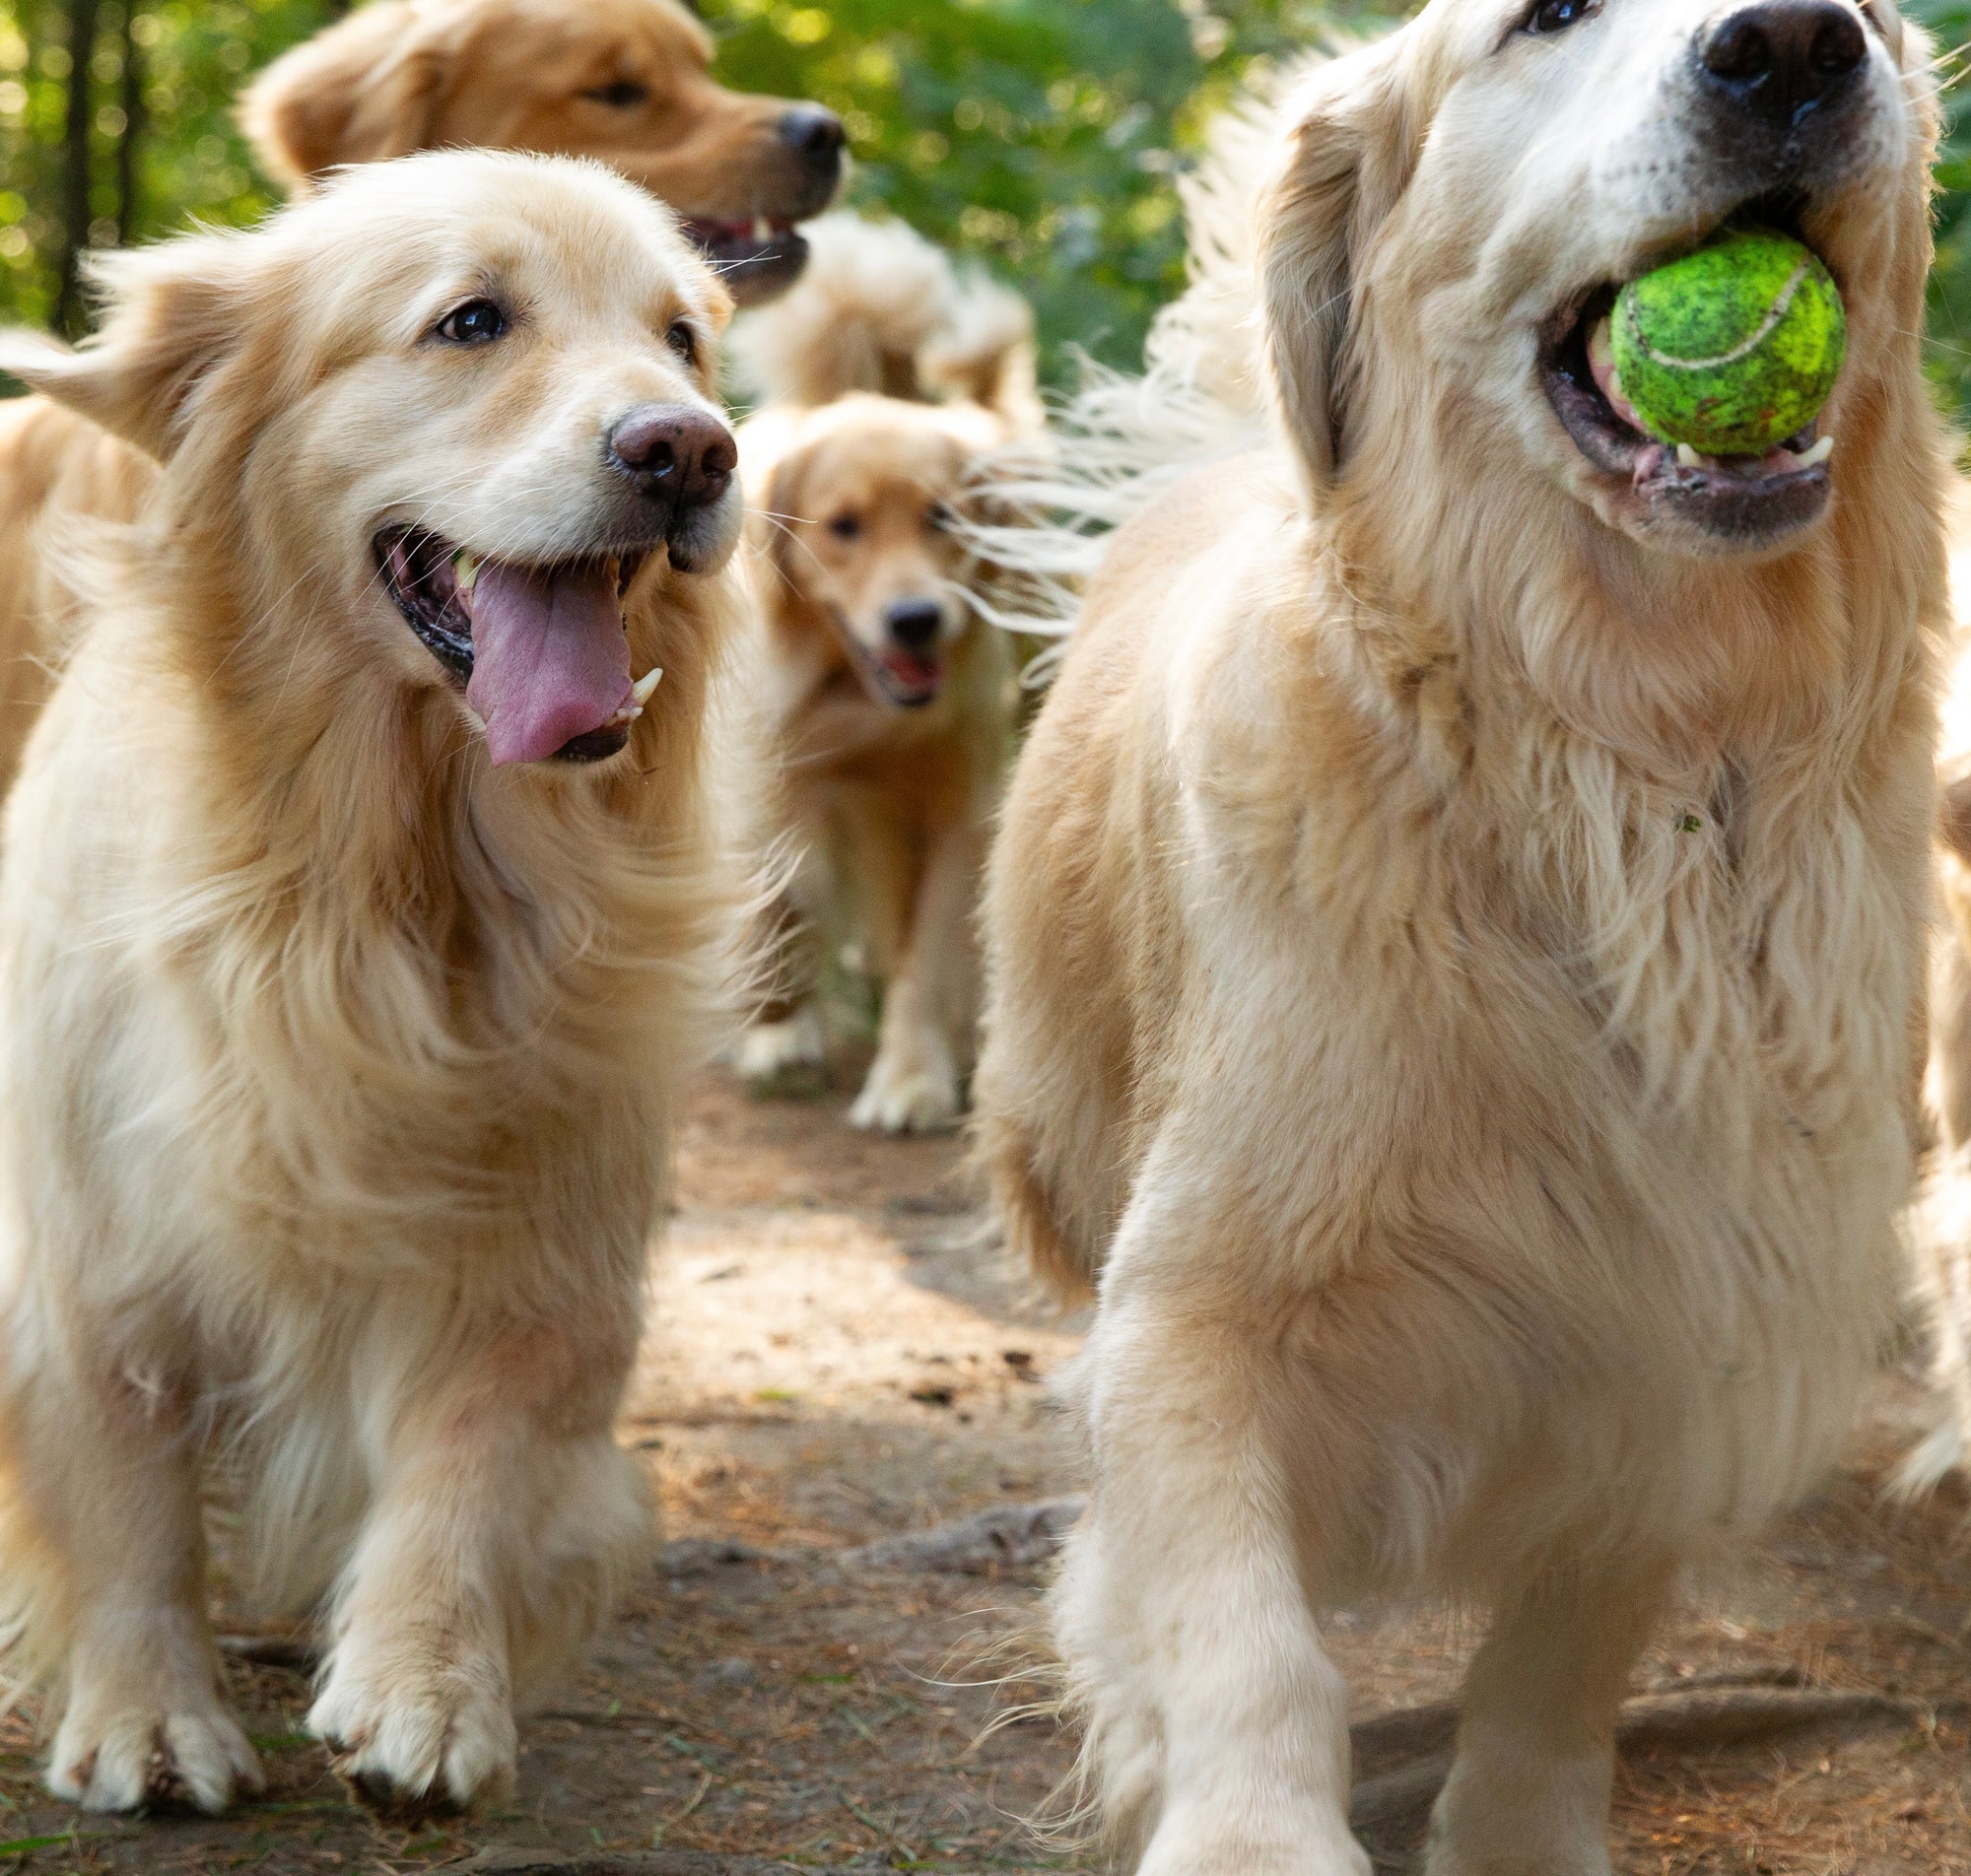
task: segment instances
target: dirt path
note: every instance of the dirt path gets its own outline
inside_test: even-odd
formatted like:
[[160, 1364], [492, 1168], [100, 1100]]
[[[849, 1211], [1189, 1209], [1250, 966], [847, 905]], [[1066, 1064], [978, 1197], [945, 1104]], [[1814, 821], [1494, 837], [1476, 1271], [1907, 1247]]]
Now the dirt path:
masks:
[[[1092, 1871], [1096, 1860], [1048, 1851], [1022, 1825], [1071, 1764], [1071, 1743], [1042, 1716], [981, 1730], [1045, 1692], [1036, 1682], [966, 1686], [1018, 1663], [1045, 1571], [981, 1538], [965, 1571], [856, 1547], [1071, 1494], [1079, 1481], [1043, 1386], [1074, 1337], [999, 1271], [949, 1142], [870, 1142], [845, 1127], [838, 1103], [754, 1105], [714, 1076], [699, 1087], [681, 1138], [679, 1212], [655, 1270], [653, 1326], [621, 1434], [648, 1464], [662, 1508], [666, 1559], [571, 1685], [523, 1728], [520, 1784], [509, 1810], [399, 1828], [351, 1805], [300, 1729], [308, 1685], [290, 1639], [256, 1631], [235, 1663], [238, 1696], [271, 1774], [266, 1800], [228, 1819], [87, 1820], [41, 1795], [25, 1719], [0, 1730], [0, 1870], [406, 1872], [460, 1865], [618, 1876], [738, 1876], [741, 1855], [815, 1867]], [[1704, 1584], [1639, 1674], [1618, 1782], [1615, 1863], [1624, 1876], [1768, 1872], [1773, 1876], [1971, 1876], [1971, 1546], [1961, 1493], [1896, 1513], [1880, 1502], [1878, 1465], [1907, 1441], [1912, 1401], [1891, 1391], [1869, 1450], [1832, 1492], [1738, 1570]], [[1368, 1725], [1358, 1729], [1357, 1819], [1384, 1868], [1407, 1867], [1448, 1736], [1443, 1710], [1471, 1638], [1453, 1616], [1424, 1612], [1333, 1618], [1330, 1638]], [[1046, 1516], [1008, 1527], [1045, 1550]]]

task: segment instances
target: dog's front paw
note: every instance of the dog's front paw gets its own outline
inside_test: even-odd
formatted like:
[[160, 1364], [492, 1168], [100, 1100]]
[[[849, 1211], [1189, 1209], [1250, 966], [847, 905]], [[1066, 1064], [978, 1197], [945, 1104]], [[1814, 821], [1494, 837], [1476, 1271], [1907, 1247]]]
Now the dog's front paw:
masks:
[[1137, 1868], [1137, 1876], [1373, 1876], [1372, 1861], [1339, 1817], [1307, 1816], [1296, 1830], [1277, 1817], [1257, 1835], [1249, 1819], [1235, 1818], [1212, 1822], [1194, 1812], [1181, 1812], [1167, 1818], [1154, 1835]]
[[818, 1078], [827, 1058], [827, 1038], [820, 1016], [811, 1006], [801, 1008], [786, 1020], [757, 1024], [741, 1035], [734, 1053], [734, 1065], [743, 1081], [757, 1092], [774, 1092], [786, 1083], [801, 1083]]
[[942, 1047], [925, 1047], [907, 1051], [880, 1051], [849, 1115], [852, 1126], [895, 1133], [947, 1131], [956, 1126], [962, 1112], [957, 1072]]
[[413, 1648], [394, 1649], [394, 1658], [365, 1660], [344, 1644], [308, 1716], [307, 1727], [329, 1747], [337, 1773], [369, 1801], [385, 1810], [416, 1809], [442, 1804], [463, 1807], [511, 1788], [518, 1747], [507, 1676], [499, 1662], [484, 1654], [415, 1660]]
[[109, 1705], [85, 1699], [72, 1702], [55, 1738], [47, 1776], [48, 1788], [58, 1797], [92, 1811], [122, 1812], [154, 1807], [191, 1807], [214, 1814], [227, 1810], [238, 1793], [257, 1793], [265, 1783], [256, 1755], [238, 1725], [215, 1699], [208, 1705], [146, 1703]]

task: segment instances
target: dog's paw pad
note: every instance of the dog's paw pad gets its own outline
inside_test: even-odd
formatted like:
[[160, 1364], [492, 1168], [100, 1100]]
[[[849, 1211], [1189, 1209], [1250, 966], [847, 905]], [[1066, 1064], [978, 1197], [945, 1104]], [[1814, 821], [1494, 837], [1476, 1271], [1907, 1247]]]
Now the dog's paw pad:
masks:
[[102, 1717], [70, 1717], [58, 1733], [46, 1782], [54, 1795], [91, 1811], [123, 1812], [145, 1809], [191, 1809], [214, 1814], [227, 1810], [238, 1794], [258, 1792], [265, 1784], [256, 1754], [234, 1719], [217, 1706], [207, 1710], [163, 1712], [139, 1707]]

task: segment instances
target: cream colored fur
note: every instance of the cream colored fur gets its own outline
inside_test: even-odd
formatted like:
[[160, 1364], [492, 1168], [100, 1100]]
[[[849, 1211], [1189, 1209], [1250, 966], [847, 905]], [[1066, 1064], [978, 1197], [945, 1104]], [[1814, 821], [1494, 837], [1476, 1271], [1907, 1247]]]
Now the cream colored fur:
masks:
[[1712, 154], [1688, 51], [1707, 0], [1607, 0], [1567, 34], [1528, 37], [1520, 5], [1435, 0], [1409, 27], [1315, 71], [1286, 108], [1253, 241], [1281, 443], [1169, 484], [1211, 378], [1180, 386], [1170, 436], [1141, 451], [1164, 492], [1110, 542], [1060, 675], [1016, 769], [990, 867], [979, 1131], [1012, 1243], [1066, 1295], [1096, 1295], [1096, 1324], [1063, 1391], [1085, 1437], [1095, 1487], [1052, 1602], [1081, 1716], [1092, 1797], [1140, 1876], [1367, 1876], [1348, 1830], [1347, 1699], [1320, 1634], [1324, 1610], [1364, 1594], [1444, 1592], [1492, 1609], [1424, 1861], [1430, 1876], [1603, 1876], [1614, 1708], [1681, 1564], [1807, 1491], [1843, 1441], [1892, 1314], [1922, 1017], [1935, 657], [1947, 621], [1939, 512], [1946, 467], [1919, 362], [1935, 108], [1926, 42], [1884, 7], [1870, 8], [1865, 100], [1804, 220], [1847, 290], [1853, 351], [1828, 420], [1837, 440], [1832, 513], [1764, 553], [1717, 552], [1576, 450], [1535, 367], [1554, 312], [1698, 233], [1761, 185]]
[[[808, 274], [778, 305], [742, 319], [734, 346], [765, 407], [740, 431], [763, 630], [756, 655], [773, 718], [782, 832], [795, 865], [779, 918], [780, 995], [741, 1044], [740, 1068], [758, 1083], [821, 1061], [829, 1040], [816, 985], [824, 943], [858, 943], [884, 991], [877, 1051], [850, 1116], [857, 1126], [923, 1131], [955, 1125], [974, 1052], [979, 989], [973, 918], [987, 828], [998, 798], [1013, 722], [1009, 644], [982, 617], [997, 571], [976, 552], [967, 524], [988, 517], [974, 489], [992, 463], [1038, 431], [1030, 309], [1004, 290], [959, 279], [944, 256], [909, 230], [839, 215], [814, 226]], [[938, 674], [929, 695], [898, 699], [896, 610], [916, 605], [935, 624], [925, 652]]]
[[[161, 463], [137, 519], [75, 543], [79, 642], [34, 736], [7, 817], [0, 906], [0, 1559], [17, 1673], [52, 1697], [51, 1788], [93, 1809], [179, 1798], [216, 1811], [260, 1776], [227, 1703], [206, 1613], [200, 1464], [223, 1462], [246, 1516], [237, 1563], [269, 1599], [321, 1610], [326, 1653], [309, 1724], [348, 1776], [389, 1797], [469, 1799], [509, 1781], [516, 1752], [512, 1706], [581, 1644], [650, 1542], [649, 1507], [611, 1426], [640, 1331], [646, 1240], [661, 1212], [675, 1086], [701, 1055], [735, 916], [711, 770], [724, 743], [707, 717], [741, 598], [720, 562], [738, 528], [736, 493], [692, 576], [652, 557], [625, 603], [634, 668], [666, 671], [625, 753], [602, 765], [490, 768], [477, 722], [379, 582], [372, 538], [387, 522], [427, 525], [494, 560], [577, 556], [646, 525], [601, 440], [623, 410], [655, 400], [712, 411], [709, 353], [688, 370], [664, 335], [681, 320], [709, 339], [730, 305], [659, 206], [596, 166], [453, 154], [354, 170], [250, 234], [197, 236], [104, 263], [109, 311], [101, 337], [75, 355], [15, 337], [5, 364]], [[526, 312], [507, 339], [465, 352], [433, 336], [449, 306], [491, 293]]]

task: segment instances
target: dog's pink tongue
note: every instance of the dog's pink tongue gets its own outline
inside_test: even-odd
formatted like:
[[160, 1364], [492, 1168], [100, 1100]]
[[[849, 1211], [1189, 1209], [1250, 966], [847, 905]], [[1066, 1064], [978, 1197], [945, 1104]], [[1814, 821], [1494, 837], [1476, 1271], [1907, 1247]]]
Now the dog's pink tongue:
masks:
[[482, 566], [470, 601], [474, 662], [466, 698], [486, 725], [489, 754], [494, 764], [541, 761], [553, 756], [572, 739], [604, 728], [631, 700], [629, 650], [612, 570], [604, 564], [542, 570], [488, 562]]

